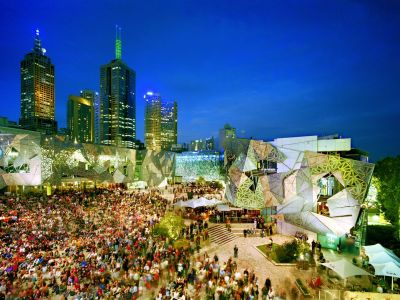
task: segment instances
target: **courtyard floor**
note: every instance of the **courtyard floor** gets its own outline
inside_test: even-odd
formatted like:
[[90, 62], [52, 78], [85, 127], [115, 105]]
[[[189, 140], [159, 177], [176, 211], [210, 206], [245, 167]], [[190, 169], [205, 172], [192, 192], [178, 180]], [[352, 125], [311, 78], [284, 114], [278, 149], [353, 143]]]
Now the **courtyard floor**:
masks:
[[[311, 267], [307, 270], [298, 269], [295, 265], [275, 265], [258, 250], [255, 246], [270, 243], [269, 237], [264, 238], [258, 237], [238, 237], [238, 238], [226, 244], [217, 246], [212, 244], [205, 250], [211, 258], [216, 254], [221, 262], [227, 261], [229, 257], [233, 257], [233, 249], [236, 244], [238, 248], [238, 258], [236, 259], [239, 271], [243, 272], [246, 269], [254, 271], [258, 279], [260, 290], [268, 276], [272, 283], [273, 288], [278, 292], [283, 290], [289, 293], [292, 288], [297, 291], [295, 285], [295, 281], [298, 277], [306, 285], [313, 298], [318, 296], [318, 290], [314, 290], [308, 286], [307, 282], [318, 274], [324, 283], [322, 289], [337, 290], [342, 289], [343, 280], [339, 278], [333, 280], [335, 283], [328, 281], [328, 274], [326, 271], [318, 272], [316, 267]], [[353, 256], [339, 254], [335, 251], [323, 250], [325, 258], [329, 261], [335, 261], [344, 257], [351, 261]], [[361, 278], [352, 278], [347, 281], [365, 288], [370, 285], [370, 280], [364, 276]], [[273, 243], [282, 244], [293, 239], [292, 237], [276, 234], [272, 236]], [[330, 277], [335, 277], [335, 273], [330, 270]]]

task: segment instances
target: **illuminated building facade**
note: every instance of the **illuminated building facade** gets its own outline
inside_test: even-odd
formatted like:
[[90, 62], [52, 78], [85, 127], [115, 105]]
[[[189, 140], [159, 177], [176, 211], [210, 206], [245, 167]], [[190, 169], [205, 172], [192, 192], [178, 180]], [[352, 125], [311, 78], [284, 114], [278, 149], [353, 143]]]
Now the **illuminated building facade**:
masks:
[[135, 71], [128, 67], [121, 59], [121, 45], [120, 30], [117, 29], [116, 48], [116, 58], [108, 64], [101, 66], [100, 75], [100, 131], [99, 139], [101, 144], [119, 146], [131, 148], [135, 148], [136, 128], [136, 76]]
[[198, 140], [194, 140], [190, 142], [189, 147], [189, 151], [211, 151], [215, 150], [214, 137], [210, 137], [212, 138], [207, 138], [204, 140], [202, 139]]
[[93, 100], [75, 96], [69, 96], [67, 108], [67, 114], [68, 130], [70, 135], [70, 139], [75, 142], [84, 143], [93, 143], [94, 139], [94, 111]]
[[39, 35], [39, 30], [36, 30], [34, 44], [34, 48], [32, 52], [26, 54], [20, 65], [21, 75], [21, 113], [19, 122], [21, 126], [27, 129], [38, 131], [48, 134], [54, 134], [57, 130], [57, 123], [55, 120], [55, 74], [54, 67], [49, 57], [45, 55], [45, 50], [41, 45], [41, 41]]
[[338, 136], [319, 137], [315, 136], [303, 136], [305, 137], [279, 138], [271, 142], [243, 139], [227, 139], [225, 143], [224, 163], [226, 172], [228, 176], [225, 196], [233, 205], [248, 209], [266, 209], [270, 217], [277, 219], [279, 232], [288, 235], [293, 235], [297, 232], [302, 232], [307, 234], [309, 238], [320, 241], [323, 247], [335, 249], [340, 241], [343, 247], [348, 244], [348, 250], [352, 252], [352, 245], [358, 247], [365, 242], [365, 228], [367, 212], [364, 203], [372, 177], [374, 165], [362, 160], [355, 159], [355, 150], [351, 148], [351, 139], [345, 139]]
[[94, 120], [94, 137], [93, 142], [97, 144], [100, 142], [100, 100], [98, 92], [92, 91], [94, 90], [90, 90], [86, 89], [88, 90], [82, 90], [80, 93], [80, 97], [89, 100], [92, 104], [93, 102]]
[[184, 152], [176, 154], [175, 176], [181, 176], [183, 182], [192, 182], [196, 181], [199, 177], [203, 177], [206, 180], [210, 181], [217, 180], [221, 180], [223, 177], [220, 172], [221, 170], [220, 157], [219, 152], [211, 151], [202, 151], [198, 152]]
[[219, 130], [219, 150], [224, 150], [224, 144], [226, 139], [235, 139], [236, 137], [236, 128], [234, 128], [230, 125], [229, 124], [225, 124], [224, 128]]
[[161, 149], [164, 150], [171, 151], [173, 145], [177, 144], [177, 120], [178, 110], [176, 101], [161, 101], [161, 132], [160, 136], [161, 140]]
[[161, 150], [161, 96], [157, 93], [149, 91], [144, 95], [145, 103], [145, 147], [149, 150], [157, 150], [155, 151]]

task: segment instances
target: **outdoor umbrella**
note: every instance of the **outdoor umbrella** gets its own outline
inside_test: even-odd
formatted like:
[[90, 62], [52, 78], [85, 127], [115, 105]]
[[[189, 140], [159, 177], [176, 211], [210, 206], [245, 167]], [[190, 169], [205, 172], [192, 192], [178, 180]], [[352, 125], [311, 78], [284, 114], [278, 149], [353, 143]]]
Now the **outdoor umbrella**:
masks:
[[180, 207], [187, 207], [187, 206], [186, 202], [185, 202], [181, 200], [179, 200], [179, 201], [173, 204], [173, 206]]
[[391, 287], [392, 291], [393, 289], [393, 277], [400, 278], [400, 267], [394, 263], [392, 262], [388, 262], [390, 263], [380, 264], [375, 264], [373, 265], [375, 269], [375, 275], [384, 276], [389, 276], [392, 278]]
[[369, 258], [369, 263], [373, 265], [376, 264], [383, 264], [387, 263], [392, 262], [398, 266], [400, 267], [400, 258], [397, 257], [393, 254], [389, 254], [391, 253], [383, 251], [381, 252], [369, 255], [367, 254]]
[[381, 245], [382, 244], [377, 243], [377, 244], [369, 246], [365, 246], [363, 247], [366, 254], [366, 255], [371, 256], [378, 253], [385, 252], [392, 256], [396, 257], [396, 256], [393, 251], [386, 248]]
[[223, 202], [215, 198], [211, 198], [213, 199], [208, 200], [209, 204], [209, 206], [217, 205], [222, 203]]
[[363, 269], [356, 266], [355, 266], [351, 263], [345, 259], [343, 259], [333, 262], [321, 263], [325, 266], [330, 269], [331, 269], [337, 273], [338, 275], [346, 280], [347, 277], [350, 277], [358, 275], [372, 275]]
[[197, 199], [192, 199], [186, 202], [186, 206], [188, 207], [195, 208], [207, 206], [209, 206], [209, 200], [205, 198], [202, 197]]

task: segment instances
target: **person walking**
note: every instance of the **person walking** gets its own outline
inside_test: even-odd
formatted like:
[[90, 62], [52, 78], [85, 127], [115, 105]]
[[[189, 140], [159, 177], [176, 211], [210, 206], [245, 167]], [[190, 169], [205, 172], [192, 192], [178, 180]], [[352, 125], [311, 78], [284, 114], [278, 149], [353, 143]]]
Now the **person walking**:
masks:
[[266, 288], [267, 293], [269, 292], [271, 285], [271, 281], [269, 277], [267, 277], [265, 281], [264, 285]]
[[238, 248], [236, 244], [235, 243], [234, 250], [234, 258], [238, 258]]
[[275, 296], [275, 293], [272, 287], [272, 285], [269, 289], [268, 295], [267, 296], [267, 300], [273, 300]]

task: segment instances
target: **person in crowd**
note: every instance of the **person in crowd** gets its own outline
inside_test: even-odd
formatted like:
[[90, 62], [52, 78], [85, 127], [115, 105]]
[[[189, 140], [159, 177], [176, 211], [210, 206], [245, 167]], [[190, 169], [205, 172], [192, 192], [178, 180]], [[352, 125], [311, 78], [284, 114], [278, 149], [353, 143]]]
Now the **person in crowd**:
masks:
[[238, 248], [236, 244], [235, 243], [234, 250], [234, 258], [238, 258]]

